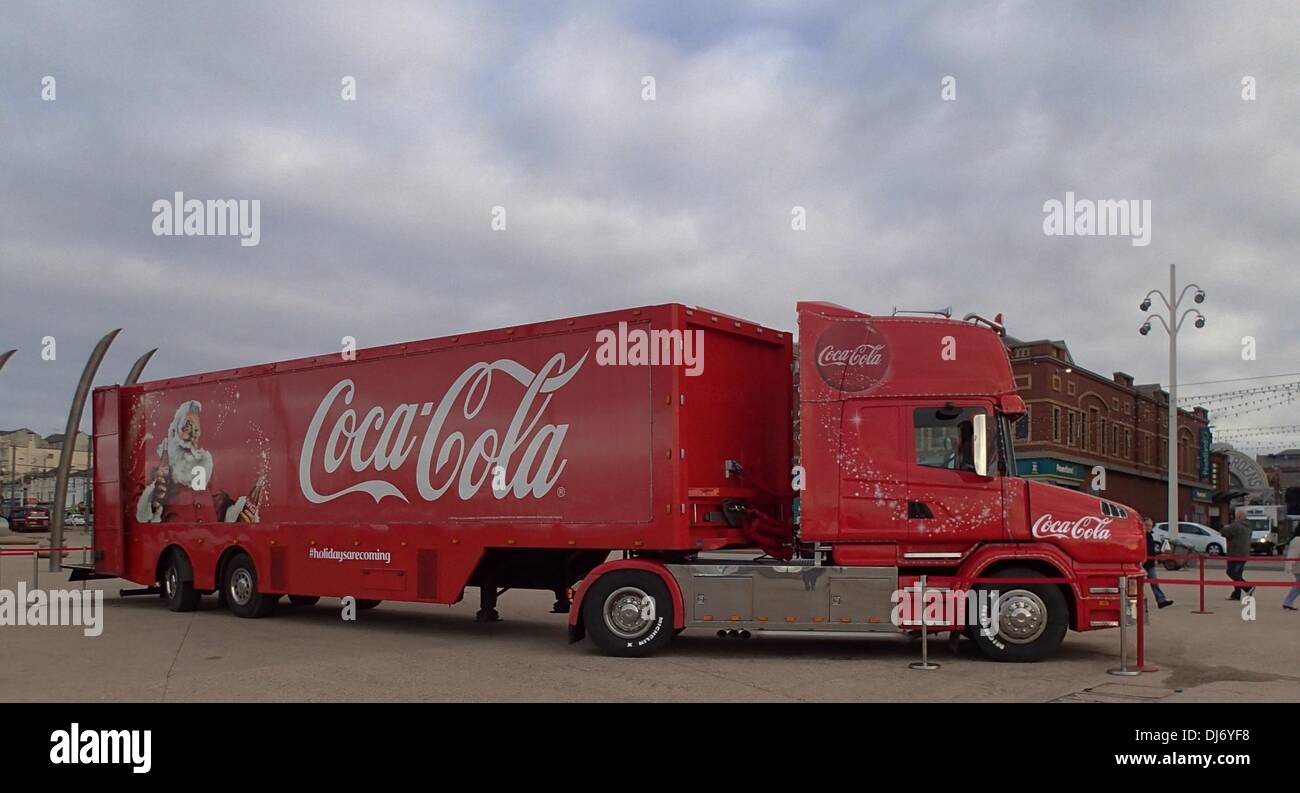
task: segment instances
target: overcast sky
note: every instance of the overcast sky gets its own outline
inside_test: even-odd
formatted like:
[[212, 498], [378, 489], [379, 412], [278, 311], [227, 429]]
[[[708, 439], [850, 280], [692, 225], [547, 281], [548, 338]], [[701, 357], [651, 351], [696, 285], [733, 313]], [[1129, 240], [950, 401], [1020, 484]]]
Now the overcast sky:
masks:
[[[337, 350], [344, 334], [366, 346], [668, 300], [711, 307], [780, 328], [793, 328], [796, 299], [827, 299], [872, 313], [953, 305], [957, 313], [1004, 314], [1012, 336], [1065, 338], [1079, 365], [1104, 373], [1125, 369], [1141, 382], [1166, 381], [1167, 347], [1163, 331], [1139, 337], [1141, 297], [1166, 283], [1169, 262], [1208, 291], [1206, 329], [1180, 335], [1182, 382], [1300, 372], [1300, 7], [1293, 3], [803, 3], [129, 3], [9, 5], [0, 31], [0, 349], [19, 349], [0, 375], [0, 427], [62, 432], [69, 398], [91, 346], [106, 330], [122, 327], [97, 382], [119, 382], [141, 351], [159, 346], [147, 379]], [[190, 198], [261, 200], [261, 244], [244, 248], [236, 238], [154, 236], [152, 203], [180, 191]], [[1079, 198], [1150, 200], [1151, 243], [1135, 247], [1129, 237], [1046, 236], [1043, 203], [1071, 191]], [[1226, 427], [1300, 423], [1300, 403], [1224, 421]], [[1241, 360], [1242, 336], [1257, 338], [1257, 360]], [[56, 337], [57, 360], [41, 360], [42, 337]], [[506, 207], [506, 231], [491, 230], [492, 207]], [[790, 228], [794, 206], [806, 208], [806, 231]], [[55, 77], [56, 101], [42, 101], [43, 77]], [[343, 77], [356, 78], [356, 101], [341, 98]], [[944, 77], [955, 78], [956, 100], [943, 100]], [[644, 101], [644, 76], [654, 77], [655, 101]], [[1244, 77], [1253, 77], [1256, 99], [1243, 100]]]

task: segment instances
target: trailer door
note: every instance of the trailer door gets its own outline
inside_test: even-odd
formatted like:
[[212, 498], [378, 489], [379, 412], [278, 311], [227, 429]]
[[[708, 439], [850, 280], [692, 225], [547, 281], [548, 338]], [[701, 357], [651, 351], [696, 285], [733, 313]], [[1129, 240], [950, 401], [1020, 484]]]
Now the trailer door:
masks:
[[105, 575], [120, 576], [124, 573], [124, 547], [120, 465], [119, 407], [119, 388], [111, 387], [94, 390], [92, 399], [93, 413], [93, 507], [92, 543], [95, 557], [95, 572]]

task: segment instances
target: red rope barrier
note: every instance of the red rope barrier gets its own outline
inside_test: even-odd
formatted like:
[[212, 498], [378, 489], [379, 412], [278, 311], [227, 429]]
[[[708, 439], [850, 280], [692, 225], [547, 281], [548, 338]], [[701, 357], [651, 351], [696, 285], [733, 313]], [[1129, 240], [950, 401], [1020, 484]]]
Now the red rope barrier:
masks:
[[92, 550], [88, 547], [64, 547], [58, 548], [33, 547], [29, 548], [0, 548], [0, 556], [25, 556], [35, 554], [42, 554], [52, 552], [62, 552], [66, 553], [70, 552]]
[[1300, 557], [1259, 556], [1261, 555], [1242, 557], [1232, 557], [1221, 555], [1208, 555], [1200, 554], [1179, 556], [1171, 554], [1167, 555], [1159, 555], [1148, 557], [1148, 561], [1174, 560], [1179, 561], [1195, 559], [1203, 559], [1227, 561], [1244, 561], [1248, 562], [1255, 561], [1300, 561]]

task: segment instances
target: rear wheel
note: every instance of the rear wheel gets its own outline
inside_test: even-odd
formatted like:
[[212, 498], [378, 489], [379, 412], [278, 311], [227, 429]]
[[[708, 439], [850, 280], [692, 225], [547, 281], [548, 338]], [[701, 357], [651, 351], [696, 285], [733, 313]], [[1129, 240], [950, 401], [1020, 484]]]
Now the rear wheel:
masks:
[[600, 576], [584, 597], [583, 618], [587, 633], [601, 650], [609, 655], [624, 657], [641, 657], [651, 655], [665, 647], [674, 637], [674, 605], [667, 587], [657, 574], [636, 570], [618, 570]]
[[1220, 545], [1212, 543], [1207, 546], [1206, 551], [1207, 555], [1214, 556], [1222, 555], [1223, 551]]
[[318, 603], [320, 599], [320, 596], [289, 595], [288, 598], [290, 603], [295, 606], [312, 606]]
[[229, 610], [237, 616], [247, 618], [262, 618], [272, 614], [280, 596], [264, 594], [260, 591], [257, 572], [251, 557], [245, 553], [238, 553], [226, 564], [223, 591]]
[[[990, 614], [984, 614], [985, 605], [981, 604], [981, 621], [989, 624], [977, 626], [973, 638], [983, 654], [993, 660], [1009, 662], [1027, 662], [1038, 661], [1054, 652], [1061, 644], [1068, 628], [1069, 610], [1066, 598], [1058, 586], [1050, 584], [999, 584], [995, 582], [979, 585], [977, 589], [997, 593], [996, 609], [990, 600]], [[996, 576], [1014, 580], [1044, 577], [1040, 572], [1025, 568], [1012, 567], [997, 571]]]
[[187, 557], [182, 551], [173, 549], [167, 555], [163, 563], [159, 579], [160, 587], [160, 596], [169, 609], [176, 612], [184, 612], [196, 610], [202, 595], [194, 588], [192, 569]]

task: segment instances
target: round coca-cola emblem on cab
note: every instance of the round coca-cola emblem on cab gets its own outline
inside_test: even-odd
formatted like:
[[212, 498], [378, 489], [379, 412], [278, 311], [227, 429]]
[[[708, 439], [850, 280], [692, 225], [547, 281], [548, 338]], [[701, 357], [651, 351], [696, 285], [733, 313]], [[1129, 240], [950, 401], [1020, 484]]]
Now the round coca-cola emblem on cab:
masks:
[[823, 380], [832, 387], [847, 392], [858, 392], [870, 389], [885, 377], [890, 361], [889, 349], [883, 335], [868, 322], [860, 321], [833, 322], [818, 338], [815, 349], [816, 368]]

